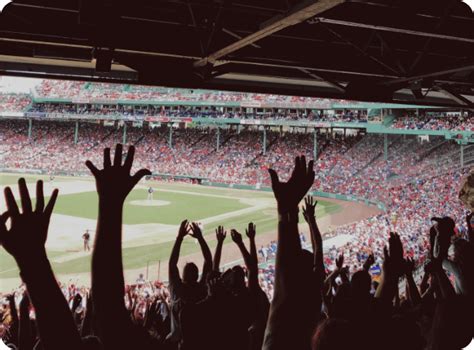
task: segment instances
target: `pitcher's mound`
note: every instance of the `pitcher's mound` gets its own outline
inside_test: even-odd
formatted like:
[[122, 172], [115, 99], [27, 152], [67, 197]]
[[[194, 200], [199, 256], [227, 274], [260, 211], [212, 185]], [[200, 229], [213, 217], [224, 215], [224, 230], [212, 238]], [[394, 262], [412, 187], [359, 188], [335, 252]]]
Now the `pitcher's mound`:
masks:
[[170, 202], [169, 201], [157, 200], [136, 200], [130, 202], [131, 205], [142, 206], [165, 206], [170, 204]]

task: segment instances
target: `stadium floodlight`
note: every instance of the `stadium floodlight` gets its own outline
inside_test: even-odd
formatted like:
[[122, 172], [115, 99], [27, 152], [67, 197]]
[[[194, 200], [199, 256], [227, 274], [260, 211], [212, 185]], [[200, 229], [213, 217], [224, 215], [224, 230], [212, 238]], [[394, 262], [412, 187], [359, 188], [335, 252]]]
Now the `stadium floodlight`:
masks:
[[0, 0], [0, 12], [2, 12], [5, 7], [12, 1], [8, 0]]

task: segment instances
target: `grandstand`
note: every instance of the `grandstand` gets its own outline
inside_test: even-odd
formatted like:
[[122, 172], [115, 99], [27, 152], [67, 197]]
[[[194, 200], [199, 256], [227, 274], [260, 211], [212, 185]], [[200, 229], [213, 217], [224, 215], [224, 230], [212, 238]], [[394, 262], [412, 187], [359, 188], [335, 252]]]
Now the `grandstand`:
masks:
[[[336, 100], [269, 95], [187, 90], [80, 82], [43, 80], [29, 95], [3, 95], [4, 107], [0, 121], [0, 155], [2, 172], [84, 179], [87, 171], [83, 164], [88, 159], [99, 163], [102, 148], [121, 142], [135, 145], [137, 150], [136, 167], [150, 169], [153, 175], [147, 180], [207, 185], [206, 188], [218, 187], [265, 191], [271, 185], [266, 171], [269, 167], [282, 172], [292, 166], [294, 149], [315, 160], [316, 176], [312, 190], [317, 197], [367, 205], [366, 214], [361, 214], [359, 223], [344, 221], [326, 226], [328, 237], [343, 235], [352, 237], [350, 243], [338, 247], [339, 252], [364, 240], [371, 231], [374, 236], [395, 228], [405, 237], [421, 231], [429, 222], [417, 219], [421, 210], [439, 215], [440, 209], [427, 199], [423, 208], [409, 205], [414, 195], [425, 197], [434, 185], [446, 181], [458, 183], [474, 160], [472, 116], [469, 111], [413, 106], [374, 104]], [[444, 214], [462, 218], [462, 206], [454, 204], [442, 209]], [[147, 257], [132, 264], [134, 273], [159, 259]], [[133, 246], [156, 243], [147, 233], [137, 235]], [[80, 261], [79, 265], [86, 267], [87, 259], [73, 252], [65, 261]], [[78, 243], [68, 237], [67, 244], [59, 244], [59, 249], [75, 250]], [[63, 213], [93, 219], [95, 214], [78, 214], [77, 210], [64, 208]], [[420, 184], [423, 190], [414, 194], [408, 190]], [[457, 186], [453, 186], [445, 195], [454, 197]], [[415, 244], [411, 254], [421, 260]], [[144, 225], [150, 219], [145, 219], [131, 222]], [[368, 248], [380, 252], [381, 244]], [[70, 274], [67, 267], [58, 267], [63, 273]], [[267, 244], [274, 238], [270, 235], [261, 244]], [[4, 277], [13, 274], [8, 267]], [[69, 190], [66, 184], [67, 193], [76, 193], [75, 189]], [[229, 263], [233, 254], [223, 259]], [[360, 266], [353, 261], [354, 271]], [[426, 246], [424, 238], [419, 244]], [[411, 240], [417, 242], [416, 234]]]

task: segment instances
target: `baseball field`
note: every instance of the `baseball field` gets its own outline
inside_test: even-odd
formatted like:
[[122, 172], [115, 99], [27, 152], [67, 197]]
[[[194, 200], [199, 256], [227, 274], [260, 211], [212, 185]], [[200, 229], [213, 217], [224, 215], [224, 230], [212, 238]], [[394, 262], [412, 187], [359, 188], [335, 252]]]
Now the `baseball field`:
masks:
[[[248, 223], [253, 222], [257, 227], [257, 243], [261, 244], [275, 238], [276, 224], [276, 209], [273, 194], [269, 192], [226, 189], [195, 185], [175, 183], [163, 183], [142, 181], [128, 197], [124, 207], [123, 248], [124, 268], [135, 276], [139, 272], [166, 279], [166, 265], [180, 222], [184, 219], [200, 222], [211, 249], [215, 246], [214, 229], [221, 224], [227, 229], [235, 228], [243, 233]], [[84, 276], [90, 276], [91, 252], [84, 251], [82, 236], [88, 229], [90, 233], [92, 247], [95, 231], [97, 212], [97, 196], [93, 179], [85, 177], [57, 177], [50, 181], [49, 177], [35, 176], [26, 176], [31, 196], [34, 197], [34, 182], [40, 178], [44, 180], [46, 197], [57, 187], [60, 192], [51, 221], [47, 244], [47, 250], [55, 273], [60, 277], [80, 280]], [[0, 247], [0, 288], [4, 290], [19, 284], [18, 271], [14, 260]], [[319, 219], [341, 211], [343, 206], [333, 201], [320, 200], [317, 207], [317, 215]], [[182, 262], [199, 255], [199, 247], [193, 238], [186, 236], [181, 251]], [[0, 191], [6, 186], [11, 186], [15, 194], [18, 195], [16, 183], [20, 175], [14, 174], [0, 174]], [[232, 242], [229, 236], [224, 245], [223, 263], [240, 258], [234, 249], [226, 249]], [[2, 194], [0, 201], [0, 211], [5, 211], [5, 203]], [[154, 190], [153, 198], [148, 198], [148, 190], [151, 186]]]

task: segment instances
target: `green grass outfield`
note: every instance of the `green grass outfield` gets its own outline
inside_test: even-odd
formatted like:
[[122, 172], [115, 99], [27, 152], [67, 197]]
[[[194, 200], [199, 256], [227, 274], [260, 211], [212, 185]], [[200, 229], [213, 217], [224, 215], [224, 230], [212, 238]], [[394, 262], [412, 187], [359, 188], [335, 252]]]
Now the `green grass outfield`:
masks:
[[[154, 193], [154, 198], [170, 202], [169, 206], [149, 207], [132, 205], [130, 201], [147, 199], [146, 188], [135, 189], [127, 199], [124, 211], [124, 223], [128, 225], [145, 224], [157, 224], [178, 225], [183, 219], [200, 220], [252, 207], [248, 200], [254, 201], [261, 199], [269, 203], [265, 208], [249, 211], [237, 216], [220, 219], [210, 224], [205, 225], [204, 234], [209, 236], [210, 247], [215, 247], [214, 230], [218, 225], [222, 225], [228, 229], [235, 228], [243, 232], [249, 222], [254, 222], [257, 226], [257, 235], [277, 230], [276, 211], [272, 193], [259, 191], [249, 191], [215, 188], [195, 185], [175, 184], [154, 184], [158, 191]], [[160, 243], [151, 242], [141, 239], [129, 245], [125, 244], [123, 250], [124, 265], [125, 269], [143, 268], [148, 262], [167, 261], [169, 257], [176, 233], [174, 229], [172, 234]], [[60, 195], [54, 213], [89, 219], [97, 219], [97, 195], [92, 190], [78, 193]], [[90, 255], [83, 256], [57, 263], [53, 260], [72, 253], [67, 251], [49, 250], [48, 254], [53, 265], [54, 271], [58, 274], [80, 273], [90, 271]], [[0, 247], [0, 279], [5, 278], [18, 277], [18, 272], [14, 260], [6, 253], [4, 249]], [[328, 214], [336, 212], [342, 209], [339, 205], [325, 201], [318, 201], [317, 214], [320, 218]], [[200, 247], [191, 239], [185, 239], [181, 251], [181, 257], [197, 252]], [[0, 174], [0, 185], [14, 185], [19, 176], [11, 174], [5, 175]], [[88, 178], [58, 178], [54, 182], [75, 181], [92, 181]], [[38, 176], [26, 176], [27, 181], [31, 183], [40, 177], [46, 181], [50, 177]], [[231, 239], [226, 239], [225, 244], [231, 243]]]

